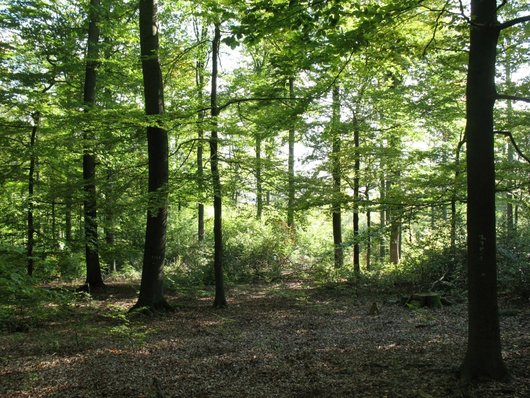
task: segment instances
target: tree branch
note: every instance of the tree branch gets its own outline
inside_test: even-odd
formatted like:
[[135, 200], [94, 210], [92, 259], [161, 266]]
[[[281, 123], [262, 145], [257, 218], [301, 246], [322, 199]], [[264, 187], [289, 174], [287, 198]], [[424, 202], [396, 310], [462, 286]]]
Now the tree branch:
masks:
[[530, 20], [530, 15], [525, 15], [527, 16], [524, 16], [507, 21], [498, 25], [499, 30], [507, 29], [508, 28], [520, 23], [529, 22]]
[[510, 100], [515, 101], [525, 102], [530, 103], [530, 97], [523, 97], [510, 95], [504, 94], [496, 94], [496, 99]]
[[529, 163], [530, 163], [530, 158], [524, 155], [518, 146], [511, 132], [509, 131], [494, 131], [495, 134], [503, 135], [508, 137], [510, 140], [515, 149], [519, 156], [525, 160]]

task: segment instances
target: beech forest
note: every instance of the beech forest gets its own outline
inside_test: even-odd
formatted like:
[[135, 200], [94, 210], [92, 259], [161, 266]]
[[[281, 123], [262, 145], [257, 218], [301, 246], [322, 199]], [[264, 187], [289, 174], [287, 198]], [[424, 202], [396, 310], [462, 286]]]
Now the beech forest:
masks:
[[0, 397], [129, 397], [160, 398], [179, 397], [526, 398], [530, 392], [530, 2], [519, 0], [0, 0]]

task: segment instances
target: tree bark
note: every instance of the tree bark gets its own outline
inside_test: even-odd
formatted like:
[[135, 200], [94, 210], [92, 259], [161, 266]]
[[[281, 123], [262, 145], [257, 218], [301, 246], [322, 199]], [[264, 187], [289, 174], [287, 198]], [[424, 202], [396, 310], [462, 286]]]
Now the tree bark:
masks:
[[354, 126], [354, 168], [353, 191], [353, 237], [354, 241], [353, 246], [353, 259], [354, 273], [358, 278], [360, 275], [360, 236], [359, 213], [359, 205], [360, 197], [359, 193], [360, 187], [360, 134], [358, 126]]
[[462, 380], [485, 379], [502, 380], [508, 378], [509, 374], [502, 359], [497, 297], [496, 237], [495, 220], [494, 122], [493, 117], [493, 109], [496, 95], [495, 78], [496, 49], [499, 33], [495, 0], [471, 0], [471, 33], [466, 95], [467, 172], [468, 176], [467, 186], [468, 196], [467, 214], [468, 254], [468, 304], [469, 318], [467, 351], [461, 370]]
[[261, 221], [263, 210], [263, 192], [262, 169], [261, 152], [262, 140], [261, 135], [258, 131], [255, 136], [255, 154], [256, 158], [255, 161], [256, 191], [256, 218]]
[[40, 112], [36, 112], [32, 114], [33, 121], [33, 125], [30, 138], [30, 163], [28, 175], [28, 199], [27, 222], [27, 241], [26, 245], [27, 257], [27, 273], [29, 276], [33, 276], [34, 266], [34, 237], [35, 233], [34, 216], [34, 197], [35, 177], [36, 155], [36, 151], [35, 149], [37, 136], [40, 120]]
[[[167, 217], [168, 183], [168, 141], [167, 132], [160, 125], [160, 120], [155, 124], [147, 127], [148, 155], [148, 183], [149, 205], [147, 214], [146, 233], [140, 293], [137, 302], [133, 308], [148, 307], [153, 310], [164, 310], [170, 308], [164, 297], [163, 290], [163, 268], [165, 257]], [[147, 115], [162, 115], [164, 111], [163, 80], [159, 58], [158, 0], [141, 0], [139, 18], [141, 54], [145, 103], [145, 111]]]
[[[290, 229], [294, 232], [294, 212], [295, 190], [294, 182], [295, 178], [294, 169], [294, 153], [295, 135], [295, 131], [294, 120], [289, 128], [288, 143], [288, 199], [287, 220], [287, 224]], [[289, 97], [294, 99], [294, 78], [290, 77], [288, 80], [289, 88]]]
[[219, 308], [224, 308], [227, 304], [225, 296], [223, 268], [223, 249], [222, 226], [222, 197], [220, 176], [219, 172], [218, 129], [218, 124], [217, 119], [220, 111], [218, 107], [217, 98], [218, 63], [220, 40], [220, 24], [216, 23], [214, 29], [214, 37], [212, 43], [212, 65], [211, 88], [211, 106], [212, 128], [210, 142], [212, 183], [214, 192], [214, 262], [215, 292], [214, 307]]
[[332, 151], [331, 155], [332, 167], [333, 191], [332, 218], [334, 249], [334, 264], [336, 268], [341, 268], [344, 262], [344, 258], [342, 236], [341, 192], [341, 163], [340, 159], [341, 145], [340, 110], [340, 89], [338, 85], [335, 85], [332, 90], [332, 123], [331, 127], [332, 135]]
[[[83, 131], [83, 170], [84, 192], [84, 223], [85, 243], [86, 265], [86, 287], [91, 290], [104, 287], [104, 284], [101, 273], [99, 254], [97, 218], [96, 183], [96, 159], [93, 150], [93, 144], [95, 137], [93, 130], [87, 129]], [[85, 76], [83, 98], [85, 108], [85, 112], [89, 112], [95, 106], [96, 98], [97, 71], [99, 52], [99, 38], [100, 34], [99, 25], [99, 16], [100, 0], [90, 0], [89, 22]]]
[[[199, 107], [201, 108], [198, 112], [197, 116], [198, 120], [197, 127], [197, 135], [198, 139], [197, 152], [197, 187], [199, 196], [199, 200], [197, 204], [197, 238], [199, 242], [203, 242], [205, 234], [204, 217], [204, 205], [202, 202], [202, 195], [204, 184], [204, 168], [203, 163], [204, 141], [204, 128], [205, 112], [203, 109], [203, 90], [205, 85], [204, 80], [204, 66], [205, 61], [201, 55], [196, 63], [196, 84]], [[203, 28], [199, 37], [198, 40], [203, 41], [206, 35], [206, 29]]]
[[[366, 212], [367, 233], [366, 240], [366, 270], [370, 271], [371, 267], [372, 244], [371, 229], [371, 223], [372, 225], [371, 216], [371, 209], [368, 204]], [[370, 202], [369, 189], [366, 185], [366, 194], [365, 192], [367, 204]]]

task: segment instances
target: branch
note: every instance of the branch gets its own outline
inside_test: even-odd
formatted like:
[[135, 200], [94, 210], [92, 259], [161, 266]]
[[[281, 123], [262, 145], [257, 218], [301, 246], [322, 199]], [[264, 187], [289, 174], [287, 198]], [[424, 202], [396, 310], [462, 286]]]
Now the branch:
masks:
[[510, 95], [502, 94], [496, 94], [496, 99], [500, 99], [517, 101], [530, 103], [530, 97], [523, 97]]
[[249, 98], [244, 98], [232, 99], [228, 101], [224, 104], [218, 107], [219, 112], [220, 111], [229, 106], [233, 104], [238, 104], [246, 102], [261, 101], [273, 101], [296, 100], [305, 100], [308, 98], [301, 97], [303, 98], [297, 97], [253, 97]]
[[502, 0], [501, 4], [497, 6], [496, 11], [498, 11], [507, 4], [508, 0]]
[[461, 16], [467, 21], [467, 23], [471, 25], [472, 23], [470, 18], [466, 15], [465, 16], [464, 7], [462, 1], [463, 0], [459, 0], [460, 12]]
[[447, 6], [448, 6], [449, 0], [447, 0], [442, 9], [439, 13], [436, 19], [434, 28], [432, 36], [430, 40], [425, 47], [422, 53], [422, 57], [425, 57], [428, 49], [433, 42], [435, 41], [437, 32], [439, 25], [440, 20], [445, 11]]
[[527, 16], [524, 16], [510, 20], [498, 25], [499, 30], [507, 29], [508, 28], [520, 23], [529, 22], [530, 20], [530, 15], [525, 15]]
[[530, 158], [524, 155], [518, 146], [511, 132], [509, 131], [494, 131], [495, 134], [503, 135], [508, 137], [510, 140], [516, 151], [519, 155], [519, 156], [525, 160], [529, 163], [530, 163]]

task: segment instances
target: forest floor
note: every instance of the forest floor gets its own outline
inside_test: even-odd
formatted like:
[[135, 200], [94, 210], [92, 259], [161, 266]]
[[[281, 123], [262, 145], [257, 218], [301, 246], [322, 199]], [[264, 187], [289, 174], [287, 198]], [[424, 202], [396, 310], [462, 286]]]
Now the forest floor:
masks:
[[[438, 310], [405, 308], [397, 304], [394, 297], [370, 292], [353, 294], [353, 287], [339, 285], [328, 288], [293, 281], [276, 284], [246, 286], [229, 289], [229, 307], [221, 310], [213, 309], [210, 291], [166, 295], [176, 311], [158, 315], [126, 314], [137, 298], [137, 286], [117, 283], [109, 286], [105, 293], [58, 311], [55, 316], [19, 329], [0, 331], [0, 397], [305, 397], [417, 397], [421, 398], [444, 397], [530, 397], [530, 309], [527, 303], [501, 298], [501, 320], [504, 359], [513, 377], [510, 383], [489, 383], [472, 386], [460, 385], [457, 373], [465, 351], [466, 339], [466, 306], [462, 302]], [[380, 315], [368, 315], [372, 302], [376, 302], [381, 310]]]

